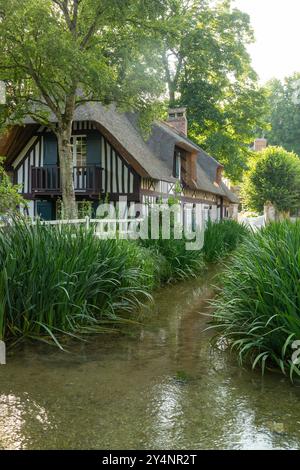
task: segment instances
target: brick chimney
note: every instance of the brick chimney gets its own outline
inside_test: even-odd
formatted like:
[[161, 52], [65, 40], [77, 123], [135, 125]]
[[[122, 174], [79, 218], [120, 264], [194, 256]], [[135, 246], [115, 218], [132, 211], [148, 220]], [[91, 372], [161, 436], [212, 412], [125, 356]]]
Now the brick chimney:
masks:
[[185, 136], [187, 136], [187, 125], [186, 108], [184, 107], [176, 108], [170, 108], [168, 111], [168, 118], [167, 123], [176, 129], [177, 131]]
[[253, 150], [256, 152], [260, 152], [267, 148], [267, 139], [263, 138], [257, 138], [254, 142]]

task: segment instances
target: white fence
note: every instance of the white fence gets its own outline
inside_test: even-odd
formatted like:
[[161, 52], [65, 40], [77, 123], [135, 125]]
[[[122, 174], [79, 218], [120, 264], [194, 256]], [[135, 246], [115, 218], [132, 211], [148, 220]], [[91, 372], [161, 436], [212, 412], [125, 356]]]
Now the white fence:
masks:
[[258, 230], [265, 226], [265, 220], [264, 216], [252, 217], [245, 217], [239, 216], [238, 220], [239, 222], [249, 226], [254, 230]]
[[127, 235], [133, 234], [137, 225], [144, 220], [140, 218], [124, 219], [93, 219], [87, 216], [83, 219], [79, 219], [42, 221], [42, 220], [32, 222], [33, 225], [39, 224], [46, 225], [57, 226], [58, 228], [64, 225], [84, 226], [89, 229], [94, 226], [96, 236], [105, 238], [117, 233], [121, 237]]

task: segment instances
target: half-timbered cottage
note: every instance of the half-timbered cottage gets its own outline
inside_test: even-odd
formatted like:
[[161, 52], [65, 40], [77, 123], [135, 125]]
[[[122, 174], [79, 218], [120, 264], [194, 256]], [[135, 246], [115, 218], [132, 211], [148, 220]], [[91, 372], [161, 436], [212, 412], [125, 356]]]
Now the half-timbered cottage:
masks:
[[[77, 109], [74, 122], [71, 142], [74, 162], [73, 175], [76, 198], [79, 204], [83, 201], [91, 201], [95, 208], [101, 200], [117, 201], [120, 196], [126, 196], [129, 202], [144, 202], [150, 204], [158, 200], [167, 200], [176, 192], [182, 203], [198, 207], [214, 220], [229, 216], [232, 205], [238, 204], [238, 200], [222, 181], [222, 166], [187, 137], [187, 128], [186, 109], [178, 108], [169, 110], [168, 122], [155, 121], [148, 141], [144, 140], [136, 122], [136, 116], [129, 113], [120, 113], [114, 106], [104, 107], [98, 103], [88, 103]], [[38, 216], [44, 219], [53, 219], [57, 217], [58, 205], [61, 195], [60, 175], [57, 140], [53, 132], [46, 127], [38, 125], [28, 118], [23, 125], [15, 126], [0, 139], [0, 155], [5, 156], [5, 167], [15, 183], [20, 185], [21, 191], [28, 204], [28, 212], [31, 217]]]

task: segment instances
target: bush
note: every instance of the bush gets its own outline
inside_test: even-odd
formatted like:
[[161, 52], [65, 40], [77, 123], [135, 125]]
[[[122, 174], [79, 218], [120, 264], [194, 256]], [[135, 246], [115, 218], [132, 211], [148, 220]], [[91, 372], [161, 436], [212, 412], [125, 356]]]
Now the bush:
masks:
[[16, 212], [18, 206], [22, 205], [26, 206], [26, 203], [19, 192], [20, 187], [16, 185], [13, 185], [9, 177], [4, 170], [3, 164], [3, 160], [0, 156], [0, 215], [4, 215], [10, 213], [10, 214]]
[[262, 212], [265, 204], [270, 203], [275, 206], [278, 212], [288, 212], [293, 209], [300, 207], [300, 160], [297, 155], [280, 147], [268, 147], [267, 149], [254, 155], [250, 162], [250, 169], [245, 173], [242, 189], [242, 197], [247, 208], [255, 211]]
[[284, 374], [289, 374], [292, 380], [294, 374], [300, 375], [299, 365], [293, 364], [291, 359], [293, 351], [292, 346], [293, 340], [300, 340], [300, 223], [283, 222], [269, 225], [260, 232], [253, 234], [245, 240], [233, 257], [223, 276], [221, 290], [214, 303], [215, 309], [214, 318], [224, 336], [238, 353], [240, 362], [250, 361], [254, 369], [259, 364], [263, 371], [266, 366], [273, 367], [279, 367]]
[[249, 229], [244, 225], [232, 220], [224, 220], [217, 223], [214, 223], [209, 220], [207, 226], [204, 236], [204, 241], [203, 252], [205, 261], [210, 262], [215, 262], [223, 258], [236, 249], [238, 245], [249, 232]]
[[95, 238], [92, 231], [64, 226], [59, 229], [40, 224], [32, 226], [22, 222], [15, 222], [10, 228], [0, 229], [0, 338], [4, 339], [23, 336], [34, 338], [46, 336], [58, 344], [57, 336], [61, 333], [73, 334], [104, 331], [121, 321], [118, 314], [122, 312], [132, 312], [139, 306], [142, 300], [148, 299], [153, 283], [155, 263], [150, 254], [133, 242], [128, 241], [102, 240]]

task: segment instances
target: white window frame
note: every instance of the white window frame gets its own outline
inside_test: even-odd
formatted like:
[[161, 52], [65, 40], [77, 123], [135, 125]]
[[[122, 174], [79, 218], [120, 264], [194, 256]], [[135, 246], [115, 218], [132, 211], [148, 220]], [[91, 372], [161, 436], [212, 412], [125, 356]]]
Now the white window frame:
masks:
[[[74, 134], [70, 137], [72, 137], [72, 149], [73, 161], [73, 165], [74, 167], [81, 166], [86, 166], [87, 164], [87, 135], [85, 134]], [[79, 138], [85, 138], [86, 140], [86, 159], [85, 164], [78, 165], [77, 156], [77, 139]], [[74, 146], [74, 139], [76, 143]]]

